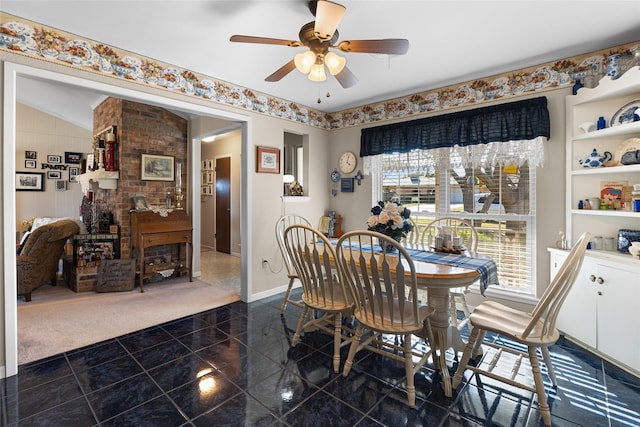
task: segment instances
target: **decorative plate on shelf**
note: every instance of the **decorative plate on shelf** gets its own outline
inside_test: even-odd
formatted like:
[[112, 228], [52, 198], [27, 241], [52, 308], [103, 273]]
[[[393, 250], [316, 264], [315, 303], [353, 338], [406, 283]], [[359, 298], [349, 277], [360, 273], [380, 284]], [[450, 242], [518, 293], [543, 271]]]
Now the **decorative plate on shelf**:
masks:
[[618, 145], [615, 151], [614, 155], [613, 160], [619, 162], [621, 159], [624, 153], [633, 151], [640, 150], [640, 138], [629, 138]]
[[640, 100], [635, 100], [626, 104], [619, 109], [612, 117], [610, 121], [610, 126], [617, 126], [623, 124], [630, 123], [636, 121], [633, 116], [639, 114], [635, 112], [640, 108]]

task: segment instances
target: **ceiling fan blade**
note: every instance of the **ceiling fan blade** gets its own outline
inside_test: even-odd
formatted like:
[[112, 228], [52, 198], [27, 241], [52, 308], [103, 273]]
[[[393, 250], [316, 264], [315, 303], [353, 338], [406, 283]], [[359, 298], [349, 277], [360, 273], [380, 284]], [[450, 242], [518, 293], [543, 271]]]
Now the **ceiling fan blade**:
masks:
[[318, 0], [316, 5], [315, 16], [314, 34], [320, 41], [327, 41], [331, 40], [336, 30], [338, 25], [346, 11], [345, 7], [339, 4], [325, 0]]
[[356, 84], [358, 81], [357, 77], [349, 70], [346, 65], [341, 71], [334, 76], [338, 81], [343, 88], [348, 88]]
[[302, 46], [302, 43], [299, 41], [271, 38], [250, 36], [242, 35], [234, 35], [230, 37], [230, 41], [233, 42], [252, 43], [263, 44], [282, 45], [291, 47], [295, 47]]
[[284, 65], [266, 78], [265, 77], [265, 81], [272, 82], [276, 82], [280, 80], [296, 68], [294, 60], [291, 60]]
[[407, 53], [409, 46], [409, 41], [405, 39], [381, 39], [377, 40], [345, 40], [332, 47], [337, 48], [345, 52], [364, 53], [395, 54], [399, 55]]

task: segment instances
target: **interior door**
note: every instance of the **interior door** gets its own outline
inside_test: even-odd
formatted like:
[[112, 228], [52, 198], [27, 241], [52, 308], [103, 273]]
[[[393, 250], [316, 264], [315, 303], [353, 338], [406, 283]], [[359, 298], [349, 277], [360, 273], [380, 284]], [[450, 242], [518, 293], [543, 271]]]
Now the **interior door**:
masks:
[[231, 161], [230, 157], [216, 158], [215, 175], [215, 186], [216, 184], [215, 198], [216, 224], [215, 233], [216, 251], [230, 254], [231, 206], [231, 169], [230, 171]]

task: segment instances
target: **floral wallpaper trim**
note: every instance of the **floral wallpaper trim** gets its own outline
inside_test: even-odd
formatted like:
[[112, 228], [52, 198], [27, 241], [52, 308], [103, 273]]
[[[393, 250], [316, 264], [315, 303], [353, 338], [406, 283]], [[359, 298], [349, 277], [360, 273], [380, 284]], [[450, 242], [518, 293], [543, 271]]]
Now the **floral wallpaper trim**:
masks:
[[640, 49], [636, 42], [515, 71], [379, 102], [333, 113], [327, 113], [194, 72], [147, 58], [74, 35], [0, 12], [0, 50], [74, 67], [84, 70], [188, 95], [226, 105], [326, 129], [337, 129], [430, 113], [505, 98], [515, 97], [572, 86], [576, 78], [582, 78], [588, 73], [602, 73], [608, 65], [608, 58], [615, 54], [629, 54]]

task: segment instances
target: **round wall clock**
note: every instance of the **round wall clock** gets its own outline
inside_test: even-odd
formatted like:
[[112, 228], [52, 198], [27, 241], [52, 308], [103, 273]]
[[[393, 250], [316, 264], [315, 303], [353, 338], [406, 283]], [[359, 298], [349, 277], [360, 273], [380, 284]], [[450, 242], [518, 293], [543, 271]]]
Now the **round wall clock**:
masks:
[[341, 176], [338, 170], [337, 169], [333, 169], [330, 175], [331, 181], [334, 182], [334, 183], [339, 181], [341, 177]]
[[355, 169], [357, 165], [357, 156], [352, 152], [348, 151], [343, 153], [340, 157], [339, 161], [339, 165], [341, 172], [347, 174], [352, 173]]

